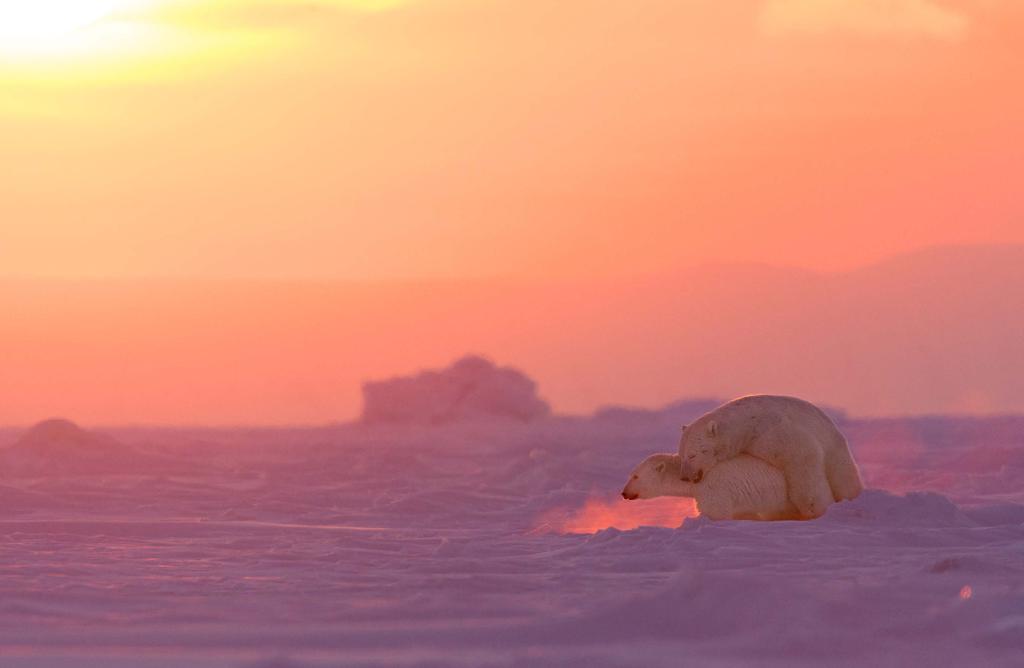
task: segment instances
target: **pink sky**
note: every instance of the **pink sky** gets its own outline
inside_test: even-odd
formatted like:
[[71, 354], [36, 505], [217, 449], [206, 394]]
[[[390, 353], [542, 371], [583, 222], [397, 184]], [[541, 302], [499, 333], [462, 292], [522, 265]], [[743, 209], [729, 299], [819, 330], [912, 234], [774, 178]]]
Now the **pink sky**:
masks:
[[[686, 395], [786, 390], [867, 413], [1021, 409], [1012, 369], [1000, 361], [1013, 329], [991, 308], [980, 321], [968, 299], [950, 317], [964, 349], [946, 346], [950, 323], [912, 309], [935, 294], [889, 295], [897, 283], [873, 283], [852, 303], [893, 314], [873, 338], [831, 345], [824, 329], [772, 330], [786, 351], [768, 361], [757, 351], [767, 339], [742, 315], [744, 280], [762, 281], [749, 268], [721, 275], [730, 286], [696, 281], [706, 263], [761, 263], [839, 273], [933, 244], [1024, 244], [1024, 130], [1024, 6], [1012, 0], [750, 0], [370, 1], [116, 0], [117, 11], [68, 35], [64, 50], [15, 54], [0, 36], [0, 302], [9, 318], [0, 332], [6, 363], [0, 382], [0, 425], [59, 414], [91, 422], [311, 422], [355, 415], [360, 380], [444, 364], [467, 351], [490, 354], [535, 376], [558, 410], [587, 410], [608, 401], [652, 405]], [[614, 308], [620, 291], [634, 300], [644, 331]], [[709, 354], [716, 346], [736, 352], [726, 363]], [[892, 360], [886, 371], [869, 365], [870, 359]], [[212, 289], [204, 280], [239, 279]], [[141, 277], [184, 279], [153, 284]], [[880, 381], [899, 394], [878, 394]], [[818, 347], [813, 365], [802, 351]]]
[[1024, 172], [1024, 87], [1020, 86], [1024, 11], [1016, 2], [793, 0], [718, 2], [567, 0], [559, 2], [436, 0], [429, 2], [312, 1], [304, 11], [287, 2], [160, 0], [124, 13], [119, 21], [174, 35], [107, 61], [0, 62], [3, 190], [0, 206], [0, 273], [19, 276], [212, 276], [344, 278], [595, 275], [654, 272], [710, 260], [754, 260], [827, 269], [844, 268], [934, 243], [1024, 241], [1018, 174]]

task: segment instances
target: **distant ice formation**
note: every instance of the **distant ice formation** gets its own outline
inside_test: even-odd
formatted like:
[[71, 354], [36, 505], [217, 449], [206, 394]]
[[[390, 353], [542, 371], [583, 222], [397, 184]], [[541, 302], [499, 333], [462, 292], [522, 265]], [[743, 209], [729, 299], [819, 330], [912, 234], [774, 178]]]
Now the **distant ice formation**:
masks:
[[361, 420], [368, 423], [437, 424], [485, 418], [506, 418], [521, 421], [529, 421], [549, 416], [550, 406], [537, 395], [535, 382], [518, 370], [508, 367], [499, 367], [489, 360], [478, 356], [466, 356], [445, 369], [424, 371], [414, 376], [398, 377], [382, 381], [368, 382], [363, 385], [364, 405]]
[[22, 435], [11, 449], [30, 450], [38, 454], [63, 455], [75, 455], [83, 452], [110, 453], [127, 450], [127, 446], [122, 445], [113, 438], [87, 431], [70, 420], [55, 418], [38, 423]]
[[150, 463], [149, 459], [134, 449], [109, 436], [85, 430], [69, 420], [63, 419], [49, 419], [37, 424], [24, 433], [13, 445], [0, 451], [0, 474], [7, 476], [40, 476], [115, 472]]
[[651, 422], [653, 420], [662, 421], [677, 426], [681, 426], [716, 408], [724, 402], [717, 398], [695, 398], [675, 401], [658, 409], [648, 409], [635, 407], [614, 405], [603, 406], [596, 410], [593, 417], [603, 423], [634, 424]]

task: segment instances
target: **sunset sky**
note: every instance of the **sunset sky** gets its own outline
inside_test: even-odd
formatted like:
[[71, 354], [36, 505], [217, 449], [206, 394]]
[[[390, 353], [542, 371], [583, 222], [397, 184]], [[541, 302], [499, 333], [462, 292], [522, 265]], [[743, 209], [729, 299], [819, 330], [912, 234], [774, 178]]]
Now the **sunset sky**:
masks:
[[1024, 211], [1017, 178], [1024, 170], [1024, 88], [1021, 84], [1024, 6], [1013, 0], [697, 0], [524, 2], [520, 0], [37, 0], [0, 2], [0, 244], [0, 275], [39, 277], [205, 276], [346, 278], [607, 275], [661, 270], [708, 261], [760, 261], [822, 269], [848, 268], [919, 246], [942, 243], [1024, 241]]
[[[868, 413], [1024, 409], [1005, 356], [1017, 340], [989, 301], [984, 330], [964, 293], [962, 314], [908, 291], [882, 305], [905, 323], [838, 346], [825, 330], [774, 330], [784, 353], [765, 364], [742, 312], [748, 296], [731, 291], [726, 309], [710, 294], [724, 285], [694, 267], [753, 262], [821, 272], [846, 272], [936, 244], [1024, 244], [1024, 85], [1024, 3], [1011, 0], [0, 0], [0, 304], [8, 320], [0, 328], [0, 423], [27, 422], [58, 413], [87, 422], [311, 422], [355, 415], [359, 381], [446, 363], [466, 352], [488, 353], [537, 377], [556, 409], [587, 410], [607, 401], [652, 405], [686, 395], [786, 390]], [[871, 318], [902, 275], [869, 275], [864, 290], [836, 278], [848, 302]], [[768, 296], [798, 307], [799, 275]], [[685, 287], [650, 278], [695, 270]], [[974, 357], [940, 339], [955, 328]], [[709, 350], [733, 350], [727, 374]], [[887, 380], [864, 360], [892, 360]], [[726, 281], [765, 282], [744, 268]], [[719, 318], [712, 328], [692, 325], [694, 314]], [[813, 303], [838, 308], [828, 292]], [[210, 291], [202, 281], [233, 280]]]

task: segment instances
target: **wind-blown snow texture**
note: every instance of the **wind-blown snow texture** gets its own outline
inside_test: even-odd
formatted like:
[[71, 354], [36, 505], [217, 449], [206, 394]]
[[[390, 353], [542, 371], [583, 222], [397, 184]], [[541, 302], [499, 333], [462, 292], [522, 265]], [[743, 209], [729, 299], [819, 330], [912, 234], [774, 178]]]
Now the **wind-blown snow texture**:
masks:
[[[679, 423], [706, 409], [707, 401], [677, 404], [666, 411], [610, 410], [591, 418], [549, 418], [528, 422], [492, 419], [435, 426], [356, 424], [314, 429], [244, 431], [121, 429], [90, 439], [61, 422], [30, 435], [0, 430], [0, 444], [21, 443], [6, 455], [0, 486], [0, 651], [4, 668], [83, 667], [546, 666], [817, 665], [1020, 665], [1024, 654], [1024, 418], [844, 421], [869, 486], [909, 493], [904, 497], [873, 489], [813, 522], [717, 522], [690, 518], [679, 528], [608, 529], [592, 534], [560, 534], [560, 521], [596, 498], [615, 511], [614, 499], [632, 465], [654, 450], [673, 450]], [[46, 437], [104, 448], [105, 457], [54, 446]]]

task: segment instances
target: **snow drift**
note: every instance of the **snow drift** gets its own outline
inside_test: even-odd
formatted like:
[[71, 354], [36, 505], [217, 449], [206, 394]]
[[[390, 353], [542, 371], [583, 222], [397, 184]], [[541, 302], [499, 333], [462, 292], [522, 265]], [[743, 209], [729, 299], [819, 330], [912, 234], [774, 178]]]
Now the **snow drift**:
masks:
[[643, 455], [675, 446], [678, 418], [631, 410], [587, 418], [459, 419], [424, 429], [421, 423], [353, 424], [307, 429], [123, 429], [101, 436], [61, 422], [29, 431], [10, 450], [29, 454], [58, 474], [4, 479], [0, 489], [0, 636], [4, 668], [99, 666], [106, 668], [402, 667], [723, 666], [1018, 666], [1024, 649], [1024, 498], [1018, 465], [1024, 418], [851, 420], [844, 426], [870, 488], [856, 500], [833, 505], [821, 520], [798, 522], [713, 522], [693, 515], [693, 506], [621, 501], [622, 479]]
[[143, 471], [154, 473], [171, 469], [179, 472], [191, 467], [182, 462], [175, 462], [144, 453], [133, 447], [124, 444], [111, 436], [86, 430], [69, 420], [57, 418], [38, 423], [19, 437], [14, 444], [0, 451], [0, 477], [27, 477], [107, 474], [112, 473], [136, 473]]

